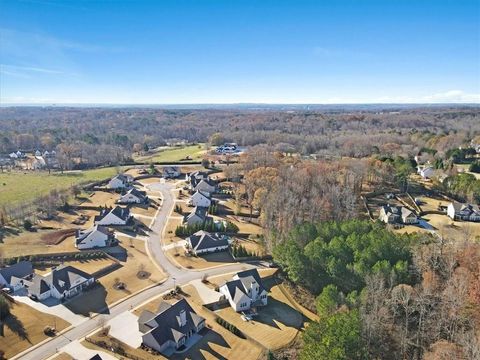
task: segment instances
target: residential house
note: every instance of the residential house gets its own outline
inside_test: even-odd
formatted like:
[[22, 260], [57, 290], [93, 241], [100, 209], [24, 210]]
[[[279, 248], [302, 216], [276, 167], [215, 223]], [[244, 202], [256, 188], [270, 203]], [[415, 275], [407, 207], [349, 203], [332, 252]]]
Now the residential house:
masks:
[[0, 288], [7, 287], [15, 291], [21, 288], [30, 282], [32, 277], [34, 273], [32, 263], [29, 261], [22, 261], [4, 268], [0, 268]]
[[431, 167], [429, 166], [425, 166], [427, 167], [418, 167], [417, 172], [424, 180], [429, 179], [431, 179], [435, 174], [435, 170]]
[[448, 205], [447, 210], [447, 215], [454, 220], [460, 220], [467, 221], [476, 222], [480, 221], [480, 210], [478, 205], [461, 203], [457, 202], [453, 202]]
[[181, 173], [179, 167], [175, 166], [167, 166], [163, 167], [163, 177], [167, 179], [170, 178], [175, 178], [179, 177]]
[[197, 171], [191, 173], [186, 176], [186, 179], [189, 184], [190, 189], [193, 190], [201, 180], [205, 180], [208, 179], [208, 174], [205, 172], [201, 171]]
[[229, 246], [229, 238], [224, 235], [220, 235], [217, 233], [211, 233], [201, 230], [189, 236], [186, 240], [186, 248], [192, 252], [196, 255], [221, 251], [227, 250]]
[[126, 194], [122, 195], [118, 201], [118, 203], [125, 204], [145, 204], [149, 201], [148, 197], [145, 192], [139, 190], [135, 188], [130, 188], [132, 189], [128, 190]]
[[233, 309], [238, 312], [267, 305], [268, 292], [263, 285], [257, 269], [253, 269], [237, 273], [232, 280], [227, 282], [219, 288], [220, 293], [224, 294]]
[[215, 192], [216, 188], [216, 183], [215, 183], [209, 179], [203, 179], [195, 186], [193, 190], [196, 191], [200, 191], [203, 193], [208, 195], [209, 196], [213, 193]]
[[379, 219], [384, 222], [388, 224], [402, 223], [405, 224], [414, 224], [418, 223], [418, 219], [416, 215], [412, 211], [405, 207], [399, 206], [395, 206], [387, 204], [380, 208]]
[[203, 224], [210, 221], [213, 221], [213, 218], [209, 217], [208, 214], [208, 208], [202, 207], [198, 207], [198, 206], [193, 209], [191, 213], [190, 213], [184, 217], [184, 223], [188, 225], [194, 225]]
[[36, 156], [42, 156], [42, 153], [38, 150], [36, 150], [34, 154]]
[[108, 229], [104, 226], [99, 225], [95, 225], [89, 229], [85, 230], [76, 230], [75, 243], [75, 247], [81, 250], [95, 248], [111, 246], [115, 245], [117, 242], [115, 237], [113, 233], [108, 231]]
[[111, 179], [107, 185], [108, 188], [113, 189], [123, 189], [128, 188], [133, 181], [133, 177], [129, 175], [123, 174], [119, 174], [117, 175]]
[[212, 202], [210, 195], [201, 191], [196, 191], [190, 198], [188, 202], [188, 205], [192, 206], [207, 207], [207, 208], [211, 206]]
[[107, 226], [112, 225], [126, 225], [131, 222], [133, 217], [130, 212], [128, 208], [123, 208], [119, 206], [114, 207], [116, 208], [110, 209], [105, 209], [101, 210], [100, 214], [94, 218], [94, 224]]
[[67, 266], [61, 265], [48, 274], [44, 276], [37, 274], [34, 277], [31, 285], [29, 285], [29, 295], [35, 296], [40, 300], [44, 300], [51, 297], [61, 300], [75, 296], [94, 284], [94, 278], [89, 274], [71, 266]]
[[197, 314], [184, 298], [177, 302], [173, 304], [165, 302], [160, 303], [156, 314], [147, 310], [143, 311], [138, 320], [139, 329], [142, 334], [142, 343], [146, 346], [169, 356], [176, 350], [183, 346], [201, 330], [205, 327], [205, 319]]

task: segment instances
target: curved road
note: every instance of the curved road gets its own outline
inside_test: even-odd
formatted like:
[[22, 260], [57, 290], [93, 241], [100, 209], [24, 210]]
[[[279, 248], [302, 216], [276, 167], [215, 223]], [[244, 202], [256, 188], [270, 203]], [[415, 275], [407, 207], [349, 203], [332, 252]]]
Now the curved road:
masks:
[[[199, 271], [185, 269], [172, 264], [164, 252], [162, 238], [168, 218], [171, 214], [174, 206], [175, 200], [173, 193], [174, 187], [172, 184], [159, 182], [148, 186], [151, 190], [161, 192], [163, 201], [162, 205], [157, 214], [150, 233], [147, 238], [147, 246], [151, 257], [164, 271], [170, 279], [153, 287], [147, 289], [113, 306], [109, 307], [108, 312], [104, 317], [107, 321], [125, 312], [142, 304], [150, 299], [159, 295], [167, 291], [173, 287], [173, 278], [175, 278], [175, 284], [183, 285], [195, 279], [200, 279], [203, 275], [212, 276], [238, 271], [254, 267], [254, 265], [246, 264], [232, 264]], [[71, 341], [83, 338], [101, 326], [97, 317], [92, 318], [86, 318], [85, 321], [56, 337], [35, 347], [28, 349], [12, 358], [17, 359], [38, 360], [47, 358], [53, 355], [64, 346], [68, 345]]]

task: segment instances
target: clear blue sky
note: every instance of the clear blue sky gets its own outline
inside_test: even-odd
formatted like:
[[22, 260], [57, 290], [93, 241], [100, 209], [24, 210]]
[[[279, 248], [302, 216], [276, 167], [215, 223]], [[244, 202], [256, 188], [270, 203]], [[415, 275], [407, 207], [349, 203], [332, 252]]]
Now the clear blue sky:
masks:
[[480, 0], [331, 0], [323, 1], [202, 0], [114, 1], [0, 0], [0, 99], [2, 103], [146, 103], [150, 104], [263, 102], [270, 103], [351, 103], [374, 102], [480, 102]]

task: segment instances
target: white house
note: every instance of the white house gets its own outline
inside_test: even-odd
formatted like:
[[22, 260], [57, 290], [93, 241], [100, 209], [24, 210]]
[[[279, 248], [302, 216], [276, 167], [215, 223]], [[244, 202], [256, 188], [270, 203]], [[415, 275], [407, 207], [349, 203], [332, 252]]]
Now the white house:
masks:
[[22, 261], [4, 268], [0, 268], [0, 288], [7, 287], [15, 291], [19, 289], [29, 283], [34, 273], [32, 263], [28, 261]]
[[229, 238], [224, 235], [220, 235], [216, 233], [211, 233], [201, 230], [189, 236], [186, 240], [186, 248], [192, 252], [196, 255], [198, 255], [215, 252], [224, 251], [228, 249], [229, 245]]
[[93, 222], [97, 225], [102, 225], [106, 226], [113, 225], [127, 225], [131, 220], [133, 218], [128, 208], [123, 208], [118, 206], [110, 210], [108, 209], [103, 209], [97, 217], [96, 215]]
[[107, 185], [108, 188], [115, 189], [123, 189], [129, 187], [130, 185], [133, 181], [133, 177], [129, 175], [123, 174], [119, 174], [117, 175], [111, 179]]
[[453, 202], [448, 205], [447, 210], [447, 215], [454, 220], [459, 220], [475, 222], [480, 222], [480, 210], [479, 206], [471, 204], [465, 204], [457, 202]]
[[77, 295], [89, 287], [94, 284], [94, 278], [89, 274], [71, 266], [64, 266], [62, 265], [51, 271], [52, 272], [44, 276], [36, 274], [31, 284], [28, 289], [30, 295], [36, 296], [39, 300], [44, 300], [50, 297], [53, 297], [57, 299], [65, 299]]
[[205, 180], [208, 179], [208, 175], [206, 172], [200, 171], [196, 171], [186, 175], [186, 179], [189, 184], [190, 190], [194, 190], [197, 185], [201, 180]]
[[200, 191], [196, 191], [190, 198], [188, 202], [188, 205], [192, 206], [207, 207], [207, 208], [211, 206], [212, 202], [209, 195]]
[[126, 194], [122, 195], [118, 201], [118, 203], [127, 204], [144, 204], [148, 202], [148, 196], [146, 196], [145, 192], [140, 191], [135, 188], [131, 188]]
[[166, 302], [161, 302], [156, 314], [147, 310], [143, 311], [138, 319], [139, 330], [142, 334], [142, 344], [157, 351], [162, 353], [168, 357], [175, 351], [184, 345], [193, 337], [205, 327], [205, 318], [198, 316], [185, 299], [182, 299], [172, 305]]
[[417, 171], [423, 179], [430, 179], [435, 175], [435, 171], [432, 167], [426, 166], [428, 167], [419, 167]]
[[388, 224], [400, 223], [407, 224], [414, 224], [418, 223], [418, 219], [416, 215], [412, 211], [405, 207], [399, 206], [395, 206], [387, 204], [380, 208], [379, 216], [379, 220]]
[[175, 178], [179, 177], [181, 173], [179, 167], [175, 166], [167, 166], [163, 167], [163, 177], [167, 179], [170, 178]]
[[193, 225], [202, 224], [208, 221], [213, 221], [213, 218], [209, 217], [207, 213], [208, 209], [204, 207], [198, 207], [198, 206], [193, 209], [191, 213], [190, 213], [184, 217], [184, 223], [188, 225]]
[[81, 250], [95, 248], [111, 246], [115, 244], [116, 240], [114, 234], [108, 231], [106, 227], [99, 225], [95, 225], [89, 229], [85, 230], [76, 230], [75, 246]]
[[268, 299], [268, 293], [262, 284], [262, 282], [257, 269], [253, 269], [237, 273], [233, 278], [233, 280], [227, 282], [218, 289], [228, 300], [233, 309], [238, 312], [267, 305]]
[[196, 191], [200, 191], [203, 193], [208, 195], [209, 196], [213, 193], [214, 193], [216, 189], [216, 185], [211, 180], [207, 179], [203, 179], [195, 186], [193, 190]]

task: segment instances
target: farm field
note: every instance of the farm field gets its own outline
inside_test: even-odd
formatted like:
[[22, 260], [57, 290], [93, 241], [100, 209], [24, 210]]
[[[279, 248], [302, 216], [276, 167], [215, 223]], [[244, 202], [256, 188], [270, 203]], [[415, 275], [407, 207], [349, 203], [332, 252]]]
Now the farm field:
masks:
[[38, 311], [27, 305], [17, 302], [11, 306], [11, 315], [5, 321], [3, 325], [3, 336], [0, 336], [0, 349], [5, 350], [5, 357], [8, 359], [14, 355], [42, 341], [48, 337], [43, 332], [45, 325], [56, 325], [57, 330], [61, 330], [71, 325], [64, 320], [58, 317]]
[[29, 202], [36, 197], [48, 194], [52, 189], [65, 189], [73, 185], [106, 179], [116, 174], [117, 170], [115, 167], [110, 167], [81, 171], [73, 171], [62, 174], [57, 172], [49, 174], [46, 172], [20, 172], [20, 171], [0, 173], [0, 206], [5, 205], [10, 205], [21, 202]]
[[162, 149], [155, 153], [144, 156], [140, 156], [134, 157], [134, 160], [138, 162], [176, 162], [180, 161], [188, 156], [194, 161], [199, 161], [206, 152], [202, 143], [195, 145], [190, 145], [183, 147], [177, 147], [169, 149]]

